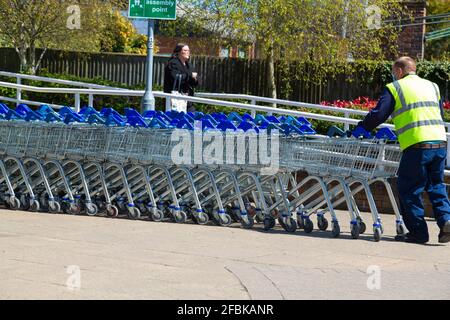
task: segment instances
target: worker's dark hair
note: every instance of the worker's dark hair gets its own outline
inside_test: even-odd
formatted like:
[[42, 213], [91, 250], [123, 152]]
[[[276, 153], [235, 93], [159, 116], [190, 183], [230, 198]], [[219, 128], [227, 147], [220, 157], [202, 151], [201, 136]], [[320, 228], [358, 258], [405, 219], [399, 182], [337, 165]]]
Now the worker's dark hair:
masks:
[[179, 54], [185, 46], [189, 46], [187, 44], [183, 43], [178, 43], [174, 49], [172, 54], [172, 58], [177, 58]]
[[403, 70], [405, 72], [415, 72], [416, 70], [416, 63], [414, 59], [410, 57], [406, 56], [403, 56], [396, 60], [394, 64], [394, 68]]

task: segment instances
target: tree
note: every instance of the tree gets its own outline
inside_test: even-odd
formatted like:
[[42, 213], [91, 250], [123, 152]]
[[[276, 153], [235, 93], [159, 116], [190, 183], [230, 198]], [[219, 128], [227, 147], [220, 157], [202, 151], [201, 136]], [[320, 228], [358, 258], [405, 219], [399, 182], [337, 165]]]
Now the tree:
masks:
[[398, 9], [398, 4], [389, 0], [371, 0], [372, 8], [367, 8], [367, 1], [355, 0], [194, 0], [180, 0], [180, 8], [193, 20], [210, 29], [215, 36], [222, 42], [253, 43], [258, 47], [261, 58], [266, 59], [269, 72], [268, 84], [272, 98], [277, 96], [275, 78], [275, 61], [279, 60], [287, 62], [295, 60], [299, 60], [313, 62], [325, 65], [338, 61], [346, 61], [350, 59], [383, 59], [387, 52], [394, 50], [397, 31], [389, 25], [373, 28], [368, 23], [374, 14], [384, 17], [392, 16]]
[[[6, 41], [15, 48], [20, 60], [20, 71], [35, 74], [45, 53], [48, 48], [86, 50], [93, 51], [98, 50], [102, 31], [105, 25], [105, 17], [107, 18], [113, 8], [124, 6], [123, 0], [111, 0], [107, 1], [93, 0], [86, 2], [80, 2], [76, 5], [71, 5], [64, 1], [56, 0], [0, 0], [0, 31]], [[38, 58], [36, 54], [36, 48], [44, 49]]]
[[[100, 42], [100, 50], [103, 52], [118, 52], [142, 54], [146, 54], [147, 46], [147, 36], [138, 34], [132, 23], [118, 11], [111, 12], [111, 13], [107, 20]], [[154, 53], [158, 51], [155, 45]]]
[[[435, 40], [427, 41], [426, 44], [426, 54], [427, 59], [433, 59], [440, 60], [445, 59], [450, 60], [450, 37]], [[450, 2], [446, 1], [438, 0], [427, 0], [427, 15], [450, 14]], [[443, 23], [431, 25], [427, 25], [427, 32], [437, 31], [443, 29], [450, 28], [450, 24], [448, 21], [447, 23]], [[439, 20], [449, 20], [449, 16], [446, 17]]]

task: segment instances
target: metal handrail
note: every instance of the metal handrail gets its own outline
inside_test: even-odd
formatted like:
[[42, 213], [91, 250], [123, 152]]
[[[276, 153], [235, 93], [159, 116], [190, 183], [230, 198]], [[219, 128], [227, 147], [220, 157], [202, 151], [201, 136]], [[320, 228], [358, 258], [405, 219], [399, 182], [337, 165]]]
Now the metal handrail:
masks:
[[97, 89], [114, 89], [127, 90], [125, 89], [108, 86], [88, 83], [76, 81], [66, 80], [54, 78], [23, 74], [0, 71], [0, 76], [11, 77], [18, 79], [24, 79], [44, 82], [60, 84], [79, 87]]
[[[155, 97], [166, 98], [166, 110], [170, 110], [171, 104], [171, 99], [178, 99], [210, 105], [228, 107], [249, 110], [254, 117], [257, 111], [272, 114], [299, 116], [306, 117], [312, 119], [328, 121], [336, 123], [343, 123], [347, 131], [350, 125], [356, 125], [360, 120], [348, 118], [350, 114], [365, 115], [367, 111], [347, 109], [276, 99], [246, 95], [200, 93], [195, 97], [180, 95], [176, 95], [160, 92], [154, 92]], [[16, 89], [16, 99], [4, 97], [0, 96], [0, 100], [18, 103], [27, 103], [31, 105], [41, 105], [46, 103], [29, 101], [21, 99], [21, 91], [27, 91], [49, 93], [64, 93], [74, 94], [75, 98], [75, 109], [78, 113], [80, 109], [80, 95], [85, 94], [89, 95], [89, 106], [93, 107], [94, 95], [127, 96], [144, 96], [144, 90], [132, 90], [103, 86], [80, 82], [12, 73], [0, 71], [0, 75], [11, 77], [16, 77], [18, 83], [0, 82], [0, 86]], [[346, 117], [339, 117], [305, 112], [293, 110], [256, 105], [257, 102], [271, 103], [296, 107], [304, 107], [344, 113]], [[20, 84], [21, 79], [37, 80], [83, 87], [84, 88], [58, 88], [38, 87]], [[233, 99], [243, 99], [251, 100], [251, 104], [225, 101], [205, 98], [210, 97]], [[448, 161], [447, 165], [450, 165], [450, 144], [447, 149]], [[395, 128], [390, 124], [381, 124], [380, 127]], [[446, 128], [450, 131], [450, 123], [445, 123]], [[47, 104], [56, 108], [60, 108], [63, 106]], [[450, 133], [447, 133], [448, 140], [450, 140]], [[450, 171], [446, 171], [446, 175], [450, 175]]]
[[[8, 77], [12, 77], [16, 78], [16, 84], [22, 84], [22, 79], [32, 80], [37, 81], [60, 84], [79, 87], [85, 88], [100, 89], [125, 90], [124, 89], [107, 86], [88, 83], [76, 81], [57, 79], [58, 78], [41, 77], [39, 76], [8, 72], [4, 71], [0, 71], [0, 76]], [[25, 102], [27, 100], [22, 100], [22, 88], [16, 88], [16, 94], [17, 104]], [[94, 94], [90, 93], [88, 96], [90, 106], [93, 106], [94, 102]], [[79, 95], [75, 95], [75, 100], [76, 104], [79, 104]], [[27, 102], [32, 105], [37, 105], [34, 103], [30, 103], [28, 100]], [[7, 99], [3, 99], [4, 101], [8, 101]], [[55, 104], [51, 106], [57, 107]]]
[[[272, 104], [289, 106], [293, 107], [306, 108], [329, 111], [339, 113], [343, 113], [346, 119], [351, 115], [358, 115], [365, 116], [370, 112], [368, 111], [351, 109], [347, 108], [343, 108], [332, 106], [328, 106], [308, 103], [292, 101], [286, 100], [255, 96], [252, 95], [236, 94], [210, 93], [196, 93], [196, 96], [208, 98], [229, 99], [249, 100], [254, 106], [258, 102], [268, 103]], [[445, 126], [450, 133], [450, 122], [446, 122]], [[345, 130], [349, 130], [348, 125], [345, 125]]]
[[331, 106], [327, 106], [315, 104], [300, 102], [286, 100], [255, 96], [250, 95], [238, 94], [207, 93], [196, 93], [196, 96], [201, 97], [209, 98], [232, 99], [239, 99], [252, 101], [257, 102], [269, 103], [273, 104], [290, 106], [295, 107], [304, 107], [313, 109], [330, 111], [339, 113], [343, 113], [359, 115], [366, 115], [369, 111], [351, 109], [347, 108], [342, 108]]
[[[312, 119], [356, 125], [359, 121], [358, 119], [345, 118], [333, 116], [311, 113], [287, 109], [278, 108], [241, 103], [196, 97], [188, 96], [183, 96], [160, 92], [154, 92], [155, 97], [166, 98], [168, 102], [171, 99], [180, 99], [193, 102], [211, 105], [242, 109], [254, 112], [261, 112], [273, 114], [287, 115], [308, 117]], [[145, 92], [144, 90], [112, 90], [76, 88], [63, 88], [41, 87], [3, 82], [0, 81], [0, 86], [8, 88], [19, 89], [26, 91], [46, 93], [74, 94], [79, 97], [82, 94], [89, 94], [115, 96], [143, 96]], [[393, 128], [393, 125], [387, 124], [383, 124], [382, 127], [386, 127]], [[74, 109], [79, 111], [79, 105]], [[14, 101], [15, 99], [9, 99]]]

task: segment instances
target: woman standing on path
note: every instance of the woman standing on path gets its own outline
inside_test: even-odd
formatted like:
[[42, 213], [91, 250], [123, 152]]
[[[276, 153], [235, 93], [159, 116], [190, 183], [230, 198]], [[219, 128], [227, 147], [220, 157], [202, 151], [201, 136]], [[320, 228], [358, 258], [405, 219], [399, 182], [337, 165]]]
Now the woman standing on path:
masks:
[[[178, 91], [183, 94], [190, 96], [194, 96], [195, 88], [198, 85], [197, 74], [193, 69], [189, 61], [190, 57], [190, 49], [188, 45], [179, 42], [175, 48], [172, 55], [165, 68], [164, 89], [164, 93], [170, 93], [173, 91]], [[192, 102], [188, 102], [187, 107], [187, 112], [195, 112]]]

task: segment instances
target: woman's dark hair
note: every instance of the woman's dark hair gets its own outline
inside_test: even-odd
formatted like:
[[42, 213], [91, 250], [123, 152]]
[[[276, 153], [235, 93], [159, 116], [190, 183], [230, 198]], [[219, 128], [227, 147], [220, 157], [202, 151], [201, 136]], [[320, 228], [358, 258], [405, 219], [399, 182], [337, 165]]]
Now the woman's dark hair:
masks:
[[172, 58], [174, 58], [178, 57], [179, 54], [186, 45], [187, 47], [187, 44], [182, 43], [178, 43], [174, 49], [172, 54]]

